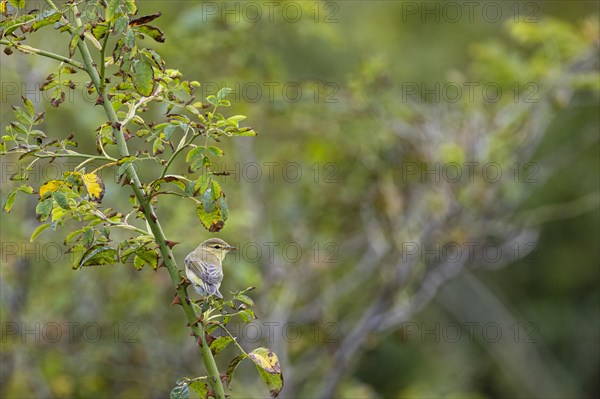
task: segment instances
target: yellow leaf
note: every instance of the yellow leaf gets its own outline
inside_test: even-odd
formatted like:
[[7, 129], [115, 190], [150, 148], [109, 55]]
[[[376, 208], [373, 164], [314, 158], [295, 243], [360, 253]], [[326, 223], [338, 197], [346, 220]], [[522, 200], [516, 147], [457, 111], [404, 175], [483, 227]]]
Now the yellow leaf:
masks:
[[42, 185], [39, 190], [40, 198], [42, 198], [46, 193], [51, 192], [55, 192], [57, 191], [67, 183], [61, 180], [50, 180]]
[[257, 348], [250, 353], [249, 356], [254, 363], [260, 368], [265, 371], [271, 374], [276, 374], [281, 373], [280, 363], [277, 356], [274, 352], [267, 348]]
[[83, 174], [83, 181], [90, 198], [90, 200], [94, 201], [101, 202], [104, 195], [105, 187], [103, 182], [100, 177], [93, 173]]

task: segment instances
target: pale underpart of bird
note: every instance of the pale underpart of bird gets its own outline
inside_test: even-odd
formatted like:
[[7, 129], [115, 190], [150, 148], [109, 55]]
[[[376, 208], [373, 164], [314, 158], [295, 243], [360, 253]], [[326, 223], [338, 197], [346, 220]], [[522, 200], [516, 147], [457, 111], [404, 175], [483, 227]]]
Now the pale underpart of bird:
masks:
[[211, 238], [203, 242], [185, 258], [185, 269], [187, 278], [190, 280], [197, 293], [204, 297], [215, 295], [218, 298], [224, 298], [219, 291], [223, 278], [222, 262], [229, 251], [236, 250], [236, 248], [228, 244], [223, 240], [216, 238]]

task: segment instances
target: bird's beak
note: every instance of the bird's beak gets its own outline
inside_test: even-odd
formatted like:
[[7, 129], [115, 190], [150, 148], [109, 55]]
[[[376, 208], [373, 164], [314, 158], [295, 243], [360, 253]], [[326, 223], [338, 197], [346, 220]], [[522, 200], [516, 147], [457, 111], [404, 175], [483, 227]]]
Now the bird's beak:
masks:
[[233, 246], [228, 246], [227, 250], [230, 251], [237, 251], [238, 249], [237, 247]]

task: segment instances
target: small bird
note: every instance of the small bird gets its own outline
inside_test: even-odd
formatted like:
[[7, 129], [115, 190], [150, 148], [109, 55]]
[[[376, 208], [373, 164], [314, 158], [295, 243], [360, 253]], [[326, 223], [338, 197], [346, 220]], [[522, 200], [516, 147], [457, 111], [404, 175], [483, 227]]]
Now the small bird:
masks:
[[198, 247], [185, 258], [185, 268], [187, 278], [189, 279], [197, 292], [204, 297], [214, 295], [219, 298], [223, 298], [222, 294], [218, 291], [223, 278], [222, 262], [227, 253], [238, 249], [217, 238], [212, 238], [202, 242]]

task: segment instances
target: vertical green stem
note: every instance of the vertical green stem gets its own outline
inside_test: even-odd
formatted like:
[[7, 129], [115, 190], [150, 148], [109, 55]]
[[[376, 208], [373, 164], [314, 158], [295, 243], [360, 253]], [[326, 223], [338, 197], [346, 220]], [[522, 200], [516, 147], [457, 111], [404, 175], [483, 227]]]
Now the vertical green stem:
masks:
[[[217, 399], [225, 399], [224, 389], [214, 357], [206, 341], [205, 333], [201, 324], [197, 322], [197, 316], [191, 304], [187, 302], [187, 296], [185, 288], [180, 284], [181, 279], [176, 262], [166, 240], [165, 235], [134, 168], [131, 164], [126, 170], [126, 174], [130, 181], [135, 196], [142, 207], [147, 221], [157, 243], [158, 243], [162, 258], [174, 285], [181, 304], [191, 327], [198, 338], [198, 344], [201, 356], [206, 367], [211, 385]], [[103, 108], [112, 125], [118, 151], [121, 157], [129, 156], [129, 151], [115, 111], [112, 106], [88, 48], [83, 39], [77, 45], [83, 58], [85, 68], [103, 101]], [[81, 27], [81, 20], [76, 17], [76, 25]]]

